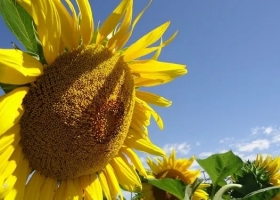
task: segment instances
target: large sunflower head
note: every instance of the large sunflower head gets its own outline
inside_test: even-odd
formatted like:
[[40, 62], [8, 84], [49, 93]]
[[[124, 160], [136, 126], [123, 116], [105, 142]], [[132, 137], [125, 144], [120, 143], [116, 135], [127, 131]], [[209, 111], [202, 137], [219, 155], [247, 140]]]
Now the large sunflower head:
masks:
[[[59, 0], [17, 0], [14, 4], [19, 4], [31, 18], [29, 25], [34, 27], [34, 34], [38, 51], [31, 54], [18, 49], [0, 49], [0, 85], [12, 85], [15, 89], [0, 97], [0, 199], [94, 199], [98, 200], [103, 198], [114, 199], [121, 194], [120, 184], [126, 190], [133, 191], [137, 188], [141, 188], [141, 183], [135, 169], [142, 175], [147, 176], [146, 172], [134, 150], [138, 150], [155, 155], [164, 155], [164, 152], [150, 141], [147, 129], [152, 115], [161, 129], [164, 125], [160, 117], [147, 103], [165, 107], [172, 105], [170, 101], [158, 95], [139, 90], [143, 87], [155, 86], [166, 83], [186, 73], [185, 65], [157, 61], [162, 48], [173, 40], [177, 32], [164, 42], [160, 39], [171, 23], [166, 22], [145, 35], [128, 47], [124, 46], [131, 36], [135, 26], [148, 6], [132, 22], [133, 0], [123, 0], [100, 27], [94, 28], [94, 22], [90, 5], [88, 0], [76, 0], [78, 6], [74, 6], [70, 0], [63, 2]], [[149, 60], [140, 58], [154, 52]]]
[[[200, 174], [200, 170], [195, 170], [189, 169], [192, 164], [194, 160], [194, 156], [190, 159], [184, 158], [186, 159], [176, 159], [176, 153], [174, 149], [168, 158], [168, 156], [164, 156], [163, 159], [159, 159], [159, 158], [155, 161], [149, 158], [148, 157], [147, 163], [151, 170], [151, 174], [149, 178], [153, 178], [160, 179], [166, 178], [177, 179], [183, 181], [187, 185], [191, 184], [198, 178]], [[153, 200], [161, 199], [162, 200], [177, 200], [177, 198], [165, 191], [153, 186], [143, 182], [143, 188], [142, 199]], [[194, 193], [192, 200], [208, 200], [208, 194], [202, 189], [209, 186], [209, 184], [200, 184], [198, 188]]]

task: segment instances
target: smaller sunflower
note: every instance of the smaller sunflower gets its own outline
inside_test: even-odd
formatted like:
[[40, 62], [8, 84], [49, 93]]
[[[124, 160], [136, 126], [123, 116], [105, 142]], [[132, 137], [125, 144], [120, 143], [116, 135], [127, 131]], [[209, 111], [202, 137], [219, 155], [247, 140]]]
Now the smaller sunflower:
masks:
[[[249, 161], [245, 162], [243, 166], [239, 171], [232, 175], [233, 183], [241, 184], [244, 190], [237, 191], [235, 190], [231, 192], [231, 196], [235, 198], [241, 198], [252, 192], [273, 186], [277, 186], [280, 185], [280, 158], [278, 157], [273, 158], [269, 155], [265, 157], [259, 153], [254, 161]], [[280, 200], [280, 195], [278, 193], [272, 200]]]
[[[200, 175], [200, 170], [193, 170], [189, 169], [192, 164], [194, 160], [194, 157], [187, 159], [188, 158], [182, 159], [176, 159], [176, 153], [174, 149], [169, 157], [165, 156], [164, 155], [163, 160], [159, 159], [156, 159], [156, 162], [149, 158], [147, 159], [147, 163], [151, 169], [152, 173], [148, 178], [154, 178], [159, 179], [168, 178], [177, 179], [182, 181], [186, 184], [192, 184]], [[143, 183], [142, 195], [142, 199], [149, 200], [177, 200], [177, 198], [167, 192], [148, 184]], [[209, 186], [208, 184], [200, 184], [200, 185], [193, 195], [192, 200], [208, 200], [208, 194], [202, 189]]]
[[[279, 186], [280, 184], [280, 159], [277, 155], [275, 158], [272, 158], [269, 154], [264, 160], [263, 157], [260, 153], [259, 155], [257, 155], [255, 162], [255, 166], [259, 169], [265, 169], [265, 173], [269, 178], [269, 183], [273, 185], [274, 186]], [[272, 199], [275, 200], [280, 200], [280, 194], [278, 194]]]
[[255, 165], [259, 170], [264, 169], [265, 169], [265, 173], [268, 175], [269, 179], [269, 183], [276, 186], [276, 185], [280, 185], [280, 171], [279, 173], [280, 167], [280, 159], [278, 156], [274, 158], [272, 158], [269, 154], [264, 160], [263, 157], [260, 153], [259, 156], [258, 154], [254, 163]]

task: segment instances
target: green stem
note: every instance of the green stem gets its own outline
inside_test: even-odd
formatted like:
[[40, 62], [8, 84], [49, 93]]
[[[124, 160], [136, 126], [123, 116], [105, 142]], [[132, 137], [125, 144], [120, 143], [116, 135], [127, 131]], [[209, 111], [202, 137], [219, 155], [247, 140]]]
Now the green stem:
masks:
[[[239, 184], [228, 184], [226, 185], [219, 189], [219, 190], [215, 195], [213, 199], [214, 200], [222, 200], [222, 197], [225, 192], [230, 189], [235, 188], [240, 188], [243, 186]], [[213, 188], [211, 196], [211, 200], [213, 196], [213, 194], [214, 188]]]
[[213, 199], [213, 198], [215, 194], [216, 186], [218, 185], [214, 184], [211, 192], [211, 198], [209, 199]]

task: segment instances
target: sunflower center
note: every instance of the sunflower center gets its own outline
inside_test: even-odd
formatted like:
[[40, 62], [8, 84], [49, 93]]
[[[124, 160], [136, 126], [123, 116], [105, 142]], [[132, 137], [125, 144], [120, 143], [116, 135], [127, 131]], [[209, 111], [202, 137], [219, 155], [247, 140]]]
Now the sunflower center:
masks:
[[25, 111], [20, 122], [21, 126], [21, 141], [25, 156], [29, 161], [32, 168], [39, 171], [47, 176], [54, 177], [60, 179], [72, 178], [97, 172], [103, 168], [117, 154], [125, 139], [130, 125], [134, 103], [134, 88], [133, 79], [127, 65], [120, 56], [101, 46], [95, 46], [91, 45], [84, 48], [80, 48], [74, 51], [65, 53], [58, 57], [51, 65], [47, 66], [43, 74], [30, 89], [23, 101], [23, 106]]

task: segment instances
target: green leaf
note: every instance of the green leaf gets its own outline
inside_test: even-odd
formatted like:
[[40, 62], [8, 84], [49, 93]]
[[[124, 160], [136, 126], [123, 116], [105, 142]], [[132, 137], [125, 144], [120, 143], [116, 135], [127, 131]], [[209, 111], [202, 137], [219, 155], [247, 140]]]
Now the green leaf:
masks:
[[185, 199], [184, 198], [185, 185], [179, 180], [167, 178], [168, 179], [149, 179], [148, 178], [147, 183], [154, 186], [171, 194], [181, 200]]
[[0, 83], [0, 87], [6, 94], [10, 92], [16, 88], [21, 86], [19, 85], [12, 85], [8, 84]]
[[213, 197], [217, 185], [224, 186], [226, 183], [224, 179], [228, 176], [234, 173], [238, 170], [243, 166], [243, 162], [242, 159], [235, 155], [232, 151], [228, 151], [228, 152], [220, 154], [215, 154], [205, 159], [196, 159], [200, 166], [207, 172], [211, 179], [213, 186], [211, 197]]
[[215, 154], [205, 159], [197, 159], [197, 161], [202, 168], [207, 172], [211, 179], [213, 184], [222, 183], [225, 178], [235, 172], [243, 166], [243, 162], [241, 158], [240, 158], [231, 152], [233, 151], [228, 151], [228, 152], [220, 154]]
[[33, 22], [32, 17], [14, 0], [1, 0], [0, 3], [0, 13], [2, 16], [6, 24], [13, 33], [17, 38], [25, 47], [28, 51], [35, 53], [38, 53], [38, 48], [36, 38], [34, 33]]
[[185, 195], [184, 200], [188, 200], [192, 199], [192, 197], [194, 193], [199, 186], [202, 182], [202, 180], [197, 178], [192, 184], [187, 185], [185, 191]]
[[261, 200], [259, 199], [266, 200], [271, 200], [274, 196], [280, 192], [280, 186], [272, 186], [274, 187], [270, 187], [258, 190], [251, 193], [245, 196], [242, 200]]

